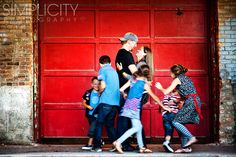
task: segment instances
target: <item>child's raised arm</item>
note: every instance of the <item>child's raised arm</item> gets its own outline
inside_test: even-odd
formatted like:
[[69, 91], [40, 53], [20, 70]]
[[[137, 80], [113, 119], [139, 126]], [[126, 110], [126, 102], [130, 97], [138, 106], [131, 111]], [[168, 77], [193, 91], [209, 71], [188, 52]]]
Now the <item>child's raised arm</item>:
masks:
[[126, 90], [124, 89], [126, 89], [131, 85], [131, 81], [129, 79], [120, 89], [121, 94], [123, 95], [124, 99], [126, 99], [127, 95], [124, 91]]
[[158, 97], [153, 93], [149, 85], [147, 84], [145, 84], [144, 88], [153, 99], [165, 110], [169, 112], [171, 112], [171, 109], [167, 107], [165, 107]]
[[175, 78], [172, 82], [170, 86], [166, 89], [165, 90], [159, 82], [158, 81], [155, 85], [155, 87], [161, 91], [161, 93], [162, 91], [164, 95], [166, 95], [173, 91], [176, 87], [177, 85], [181, 84], [180, 80], [177, 78]]

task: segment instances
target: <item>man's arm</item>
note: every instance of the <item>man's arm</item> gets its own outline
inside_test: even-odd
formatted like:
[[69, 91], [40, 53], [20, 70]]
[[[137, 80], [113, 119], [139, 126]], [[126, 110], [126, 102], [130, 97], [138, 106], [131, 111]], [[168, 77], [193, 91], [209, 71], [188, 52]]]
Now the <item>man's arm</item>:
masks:
[[128, 66], [129, 69], [132, 74], [137, 71], [137, 68], [135, 64], [132, 64]]
[[122, 63], [116, 63], [117, 69], [121, 74], [122, 72], [123, 77], [127, 79], [128, 80], [132, 78], [132, 75], [130, 75], [123, 71], [123, 68]]
[[137, 68], [135, 62], [131, 53], [128, 53], [126, 57], [126, 65], [128, 65], [128, 69], [130, 70], [131, 74], [132, 74], [137, 71]]

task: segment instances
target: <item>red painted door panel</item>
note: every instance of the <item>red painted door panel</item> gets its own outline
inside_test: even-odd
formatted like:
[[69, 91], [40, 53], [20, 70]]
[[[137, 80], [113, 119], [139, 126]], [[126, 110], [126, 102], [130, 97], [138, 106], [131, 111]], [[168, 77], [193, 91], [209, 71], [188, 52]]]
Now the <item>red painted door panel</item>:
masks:
[[[209, 73], [207, 25], [207, 16], [206, 1], [202, 0], [147, 0], [143, 1], [135, 0], [89, 0], [91, 1], [83, 0], [40, 0], [40, 14], [43, 15], [45, 7], [51, 4], [56, 4], [48, 9], [50, 14], [40, 18], [40, 65], [41, 69], [40, 73], [41, 127], [41, 138], [54, 137], [54, 138], [63, 137], [86, 137], [88, 128], [88, 124], [82, 104], [82, 96], [86, 89], [90, 88], [90, 80], [92, 76], [96, 76], [99, 69], [99, 64], [98, 60], [100, 56], [105, 54], [110, 56], [112, 60], [112, 65], [114, 68], [114, 61], [117, 51], [121, 46], [118, 40], [124, 33], [131, 31], [135, 33], [139, 36], [139, 40], [138, 47], [133, 51], [134, 58], [136, 50], [143, 45], [149, 46], [153, 50], [154, 70], [153, 82], [160, 81], [165, 88], [170, 84], [169, 67], [176, 63], [182, 64], [189, 68], [188, 74], [192, 79], [202, 100], [202, 107], [204, 119], [199, 126], [195, 125], [189, 125], [189, 127], [197, 136], [206, 137], [210, 136], [209, 130], [210, 119], [209, 84]], [[148, 104], [144, 107], [142, 120], [147, 137], [162, 137], [164, 134], [162, 123], [162, 117], [158, 107], [151, 99]], [[78, 6], [75, 12], [70, 7], [61, 9], [57, 6], [64, 4], [73, 4], [74, 8], [78, 3]], [[164, 95], [155, 89], [153, 90], [162, 99]], [[179, 7], [180, 15], [176, 15]]]

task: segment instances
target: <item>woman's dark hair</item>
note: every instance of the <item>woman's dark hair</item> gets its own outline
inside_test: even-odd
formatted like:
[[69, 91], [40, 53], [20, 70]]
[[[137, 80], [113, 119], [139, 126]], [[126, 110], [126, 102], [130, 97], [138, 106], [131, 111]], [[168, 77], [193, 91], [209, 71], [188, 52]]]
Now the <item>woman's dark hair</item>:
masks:
[[99, 59], [99, 63], [102, 64], [107, 64], [111, 63], [111, 60], [109, 56], [105, 55], [103, 57], [102, 55]]
[[91, 82], [95, 81], [93, 80], [98, 80], [98, 79], [95, 75], [93, 78], [92, 76]]
[[174, 65], [170, 68], [170, 69], [172, 73], [176, 76], [181, 75], [179, 74], [184, 74], [189, 70], [180, 64], [176, 64]]
[[150, 69], [148, 65], [143, 65], [137, 70], [139, 71], [134, 72], [133, 76], [136, 78], [137, 77], [146, 77], [149, 81], [151, 78], [150, 73]]

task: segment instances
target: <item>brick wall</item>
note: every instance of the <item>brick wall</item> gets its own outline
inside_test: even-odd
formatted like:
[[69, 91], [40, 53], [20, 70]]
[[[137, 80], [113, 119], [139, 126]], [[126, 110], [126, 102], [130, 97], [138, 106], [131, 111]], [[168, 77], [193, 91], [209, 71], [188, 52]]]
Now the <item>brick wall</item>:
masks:
[[31, 9], [32, 5], [30, 0], [1, 0], [0, 3], [0, 114], [0, 142], [9, 143], [31, 143], [32, 141], [33, 112], [32, 93], [33, 71], [32, 73], [33, 63], [33, 50], [32, 27], [32, 14]]
[[220, 130], [219, 134], [221, 143], [231, 143], [235, 142], [235, 133], [236, 127], [235, 123], [236, 119], [236, 94], [234, 89], [236, 84], [236, 1], [232, 0], [219, 0], [218, 3], [219, 37], [218, 38], [219, 43], [220, 65], [220, 73], [222, 81], [222, 87], [220, 97], [220, 120], [219, 118], [220, 124]]

